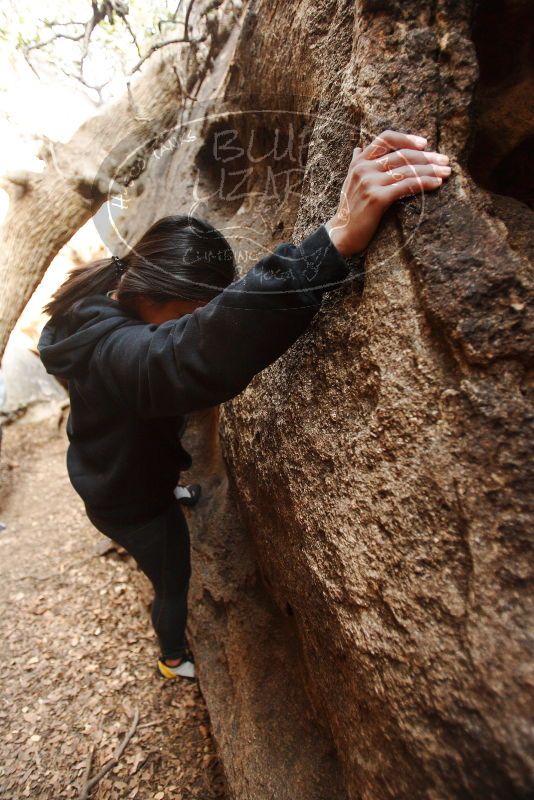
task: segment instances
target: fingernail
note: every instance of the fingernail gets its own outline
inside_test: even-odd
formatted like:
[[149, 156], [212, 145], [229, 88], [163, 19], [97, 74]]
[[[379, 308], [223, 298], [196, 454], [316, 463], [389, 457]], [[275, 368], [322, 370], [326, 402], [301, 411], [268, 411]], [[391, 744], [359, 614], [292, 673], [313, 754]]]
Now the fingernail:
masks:
[[437, 168], [443, 175], [449, 175], [451, 172], [451, 167], [447, 166], [441, 166]]
[[416, 143], [422, 146], [423, 145], [427, 143], [427, 139], [424, 137], [419, 136], [415, 135], [409, 135]]
[[439, 177], [437, 178], [436, 179], [438, 183], [438, 184], [442, 184], [443, 181], [442, 178]]
[[447, 164], [449, 161], [450, 160], [448, 156], [441, 154], [440, 154], [436, 156], [436, 161], [438, 161], [440, 163]]

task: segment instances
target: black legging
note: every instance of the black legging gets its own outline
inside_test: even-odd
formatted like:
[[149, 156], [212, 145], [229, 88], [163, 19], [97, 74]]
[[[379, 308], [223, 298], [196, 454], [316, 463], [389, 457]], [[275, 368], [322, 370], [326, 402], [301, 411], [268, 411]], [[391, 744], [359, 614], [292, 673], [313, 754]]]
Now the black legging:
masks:
[[159, 639], [162, 657], [169, 659], [182, 657], [185, 652], [185, 631], [187, 616], [187, 594], [191, 569], [190, 564], [190, 547], [188, 526], [183, 512], [178, 502], [173, 502], [167, 511], [148, 522], [133, 524], [110, 523], [88, 515], [95, 527], [123, 547], [133, 556], [141, 570], [145, 573], [152, 583], [155, 593], [151, 614], [153, 626]]

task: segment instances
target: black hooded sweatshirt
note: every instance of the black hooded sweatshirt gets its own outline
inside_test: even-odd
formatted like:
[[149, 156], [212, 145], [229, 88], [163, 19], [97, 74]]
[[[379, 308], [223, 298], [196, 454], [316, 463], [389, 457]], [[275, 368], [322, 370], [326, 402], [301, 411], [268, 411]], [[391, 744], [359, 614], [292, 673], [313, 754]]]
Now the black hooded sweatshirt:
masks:
[[71, 404], [67, 430], [70, 443], [67, 455], [68, 476], [92, 517], [115, 522], [134, 522], [149, 519], [170, 505], [180, 472], [191, 465], [191, 458], [178, 441], [184, 415], [227, 401], [243, 390], [255, 375], [277, 359], [303, 333], [319, 308], [323, 293], [351, 276], [349, 265], [332, 243], [323, 224], [298, 246], [283, 243], [206, 305], [175, 320], [156, 325], [143, 322], [126, 307], [104, 295], [94, 295], [77, 302], [65, 316], [53, 318], [45, 325], [38, 345], [41, 358], [48, 372], [67, 379]]

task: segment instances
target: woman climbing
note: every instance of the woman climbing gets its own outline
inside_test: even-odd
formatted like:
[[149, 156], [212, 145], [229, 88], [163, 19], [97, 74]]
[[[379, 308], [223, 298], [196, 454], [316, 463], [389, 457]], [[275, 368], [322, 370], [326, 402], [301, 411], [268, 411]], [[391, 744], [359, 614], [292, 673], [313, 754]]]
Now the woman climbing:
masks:
[[192, 464], [179, 439], [185, 415], [227, 401], [243, 390], [255, 375], [282, 355], [306, 329], [320, 306], [323, 293], [351, 278], [347, 257], [365, 250], [387, 208], [400, 197], [436, 189], [450, 173], [447, 156], [424, 150], [428, 142], [422, 137], [386, 130], [365, 148], [355, 148], [335, 215], [310, 234], [300, 245], [282, 244], [258, 262], [243, 278], [236, 279], [233, 252], [223, 235], [206, 222], [189, 216], [168, 216], [155, 223], [123, 258], [108, 258], [74, 270], [46, 307], [51, 317], [40, 336], [40, 356], [48, 372], [67, 380], [71, 406], [67, 429], [70, 443], [67, 458], [68, 473], [95, 527], [129, 551], [153, 584], [152, 622], [160, 643], [159, 672], [166, 677], [194, 677], [194, 667], [185, 639], [190, 561], [188, 527], [175, 491], [180, 473]]

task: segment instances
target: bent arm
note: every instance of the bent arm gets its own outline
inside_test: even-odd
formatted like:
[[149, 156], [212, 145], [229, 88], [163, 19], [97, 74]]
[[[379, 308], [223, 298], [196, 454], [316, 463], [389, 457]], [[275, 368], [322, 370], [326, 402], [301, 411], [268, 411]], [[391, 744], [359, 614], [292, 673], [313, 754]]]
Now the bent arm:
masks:
[[234, 282], [206, 305], [180, 318], [155, 326], [141, 323], [118, 329], [103, 341], [97, 359], [101, 377], [119, 400], [142, 416], [181, 415], [229, 400], [243, 390], [255, 375], [281, 356], [306, 329], [320, 306], [323, 294], [345, 280], [349, 274], [349, 266], [334, 245], [325, 226], [321, 225], [299, 245], [281, 244], [270, 254], [261, 259], [244, 277]]

